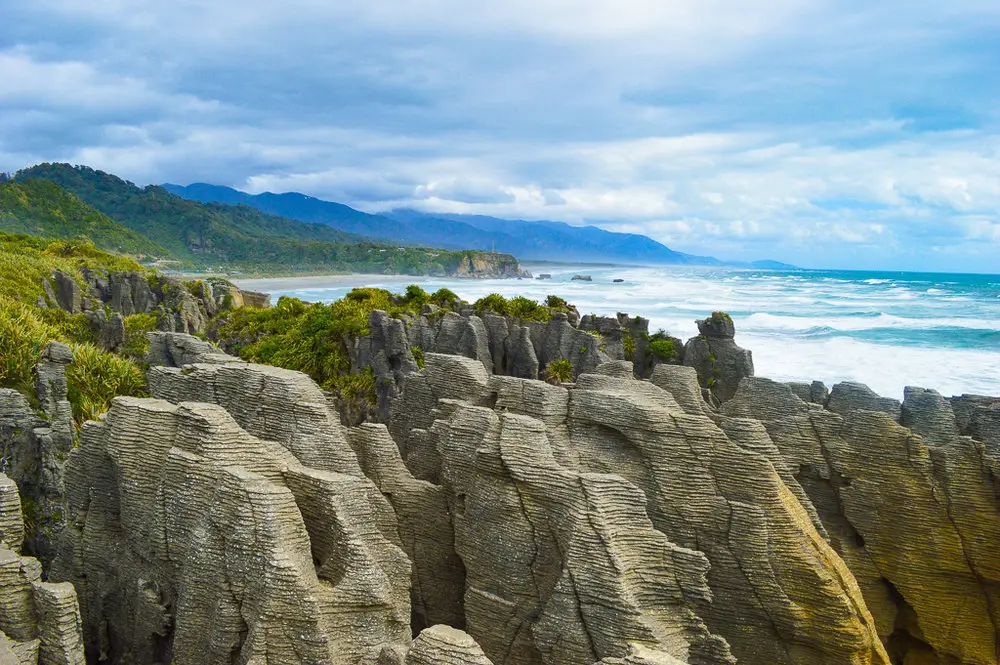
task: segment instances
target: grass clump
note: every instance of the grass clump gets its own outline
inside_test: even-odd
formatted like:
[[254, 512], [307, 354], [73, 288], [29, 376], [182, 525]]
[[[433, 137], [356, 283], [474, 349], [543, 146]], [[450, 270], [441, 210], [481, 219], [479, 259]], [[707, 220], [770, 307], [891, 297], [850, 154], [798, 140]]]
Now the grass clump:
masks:
[[636, 348], [636, 343], [634, 337], [628, 333], [623, 334], [623, 344], [625, 359], [631, 360], [635, 354]]
[[424, 355], [423, 350], [418, 346], [414, 346], [411, 348], [411, 352], [418, 367], [418, 369], [423, 370], [425, 366]]
[[34, 395], [35, 370], [41, 356], [41, 351], [46, 343], [57, 336], [56, 328], [42, 320], [37, 314], [38, 310], [27, 304], [0, 295], [0, 386], [12, 388], [30, 396]]
[[325, 390], [370, 390], [374, 400], [374, 380], [369, 384], [351, 375], [350, 357], [347, 346], [353, 338], [369, 334], [368, 322], [371, 311], [383, 310], [396, 315], [412, 312], [407, 307], [394, 305], [391, 292], [383, 289], [358, 287], [333, 304], [309, 303], [288, 296], [280, 298], [275, 307], [268, 309], [237, 308], [223, 315], [213, 333], [217, 340], [245, 360], [301, 371], [309, 375]]
[[96, 418], [108, 410], [114, 397], [121, 395], [142, 396], [147, 395], [144, 373], [136, 363], [127, 358], [107, 352], [92, 344], [71, 345], [73, 360], [67, 368], [68, 399], [72, 406], [75, 420], [79, 423]]
[[564, 383], [571, 382], [573, 378], [573, 367], [571, 362], [567, 359], [561, 359], [549, 362], [546, 367], [543, 373], [546, 381], [557, 385]]
[[81, 268], [109, 271], [140, 271], [144, 270], [139, 264], [127, 257], [104, 252], [88, 241], [83, 240], [63, 241], [50, 241], [33, 237], [0, 232], [0, 295], [35, 304], [40, 297], [44, 297], [43, 280], [49, 278], [56, 269], [72, 276], [78, 283], [82, 284]]
[[130, 359], [106, 352], [91, 343], [74, 341], [63, 329], [46, 321], [43, 315], [50, 312], [4, 297], [0, 297], [0, 385], [15, 389], [29, 396], [35, 396], [36, 367], [41, 358], [41, 353], [47, 343], [54, 340], [68, 342], [73, 353], [73, 361], [67, 368], [68, 399], [72, 406], [75, 420], [79, 423], [96, 417], [107, 410], [116, 395], [146, 395], [145, 378], [141, 367]]

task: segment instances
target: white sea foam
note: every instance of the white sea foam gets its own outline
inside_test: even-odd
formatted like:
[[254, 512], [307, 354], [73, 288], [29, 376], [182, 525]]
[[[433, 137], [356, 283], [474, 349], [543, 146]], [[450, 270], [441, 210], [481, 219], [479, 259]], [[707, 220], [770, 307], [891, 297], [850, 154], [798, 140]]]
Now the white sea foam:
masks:
[[[863, 381], [882, 394], [900, 398], [905, 384], [934, 388], [945, 394], [969, 392], [1000, 394], [1000, 322], [1000, 286], [985, 280], [974, 284], [956, 280], [907, 282], [904, 277], [863, 279], [847, 273], [774, 273], [712, 269], [569, 266], [534, 266], [532, 271], [552, 273], [552, 280], [467, 280], [361, 275], [240, 282], [248, 288], [315, 301], [333, 302], [354, 286], [380, 286], [400, 293], [411, 282], [431, 291], [445, 286], [471, 302], [494, 291], [506, 296], [523, 295], [540, 301], [552, 293], [575, 303], [581, 312], [612, 316], [621, 311], [649, 318], [651, 331], [661, 328], [684, 340], [697, 334], [695, 320], [719, 309], [731, 313], [737, 326], [737, 342], [753, 351], [757, 374], [783, 380]], [[594, 282], [570, 281], [573, 274], [590, 274]]]

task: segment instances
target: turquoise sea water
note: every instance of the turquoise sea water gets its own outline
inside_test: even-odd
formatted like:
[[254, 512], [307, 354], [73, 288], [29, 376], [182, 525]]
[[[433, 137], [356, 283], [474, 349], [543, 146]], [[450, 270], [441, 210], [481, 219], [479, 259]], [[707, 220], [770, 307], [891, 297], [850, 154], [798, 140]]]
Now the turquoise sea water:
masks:
[[[414, 282], [429, 290], [446, 286], [470, 301], [492, 292], [543, 299], [548, 293], [559, 295], [576, 304], [582, 313], [613, 314], [620, 311], [649, 317], [652, 329], [662, 328], [685, 339], [697, 333], [694, 321], [717, 309], [731, 313], [737, 328], [737, 342], [753, 351], [757, 374], [781, 380], [863, 381], [881, 394], [900, 398], [905, 385], [933, 388], [945, 394], [975, 393], [1000, 395], [1000, 275], [980, 275], [838, 271], [754, 271], [710, 268], [526, 266], [535, 274], [552, 273], [552, 280], [467, 280], [370, 276], [248, 281], [242, 284], [279, 295], [291, 295], [310, 301], [335, 301], [354, 286], [376, 285], [399, 291]], [[592, 282], [570, 281], [574, 274], [590, 274]]]

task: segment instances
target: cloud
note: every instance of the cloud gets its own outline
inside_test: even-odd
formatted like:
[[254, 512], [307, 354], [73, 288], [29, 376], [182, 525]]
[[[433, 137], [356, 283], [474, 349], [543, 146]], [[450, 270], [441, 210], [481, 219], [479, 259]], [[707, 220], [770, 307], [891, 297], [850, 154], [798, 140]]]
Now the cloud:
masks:
[[742, 259], [774, 258], [816, 266], [995, 269], [1000, 203], [1000, 89], [995, 84], [1000, 10], [995, 2], [776, 0], [766, 6], [734, 0], [621, 0], [507, 0], [475, 6], [459, 0], [379, 0], [350, 4], [314, 0], [173, 2], [40, 0], [8, 5], [0, 52], [0, 170], [12, 170], [43, 159], [85, 163], [142, 183], [208, 181], [258, 191], [300, 191], [374, 211], [406, 205], [429, 210], [555, 219], [647, 234], [682, 251]]

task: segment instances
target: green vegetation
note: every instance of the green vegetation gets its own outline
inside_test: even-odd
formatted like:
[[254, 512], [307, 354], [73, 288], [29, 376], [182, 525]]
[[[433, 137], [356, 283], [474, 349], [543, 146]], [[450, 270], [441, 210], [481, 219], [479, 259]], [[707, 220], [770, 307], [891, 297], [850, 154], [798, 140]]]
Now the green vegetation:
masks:
[[732, 322], [731, 316], [727, 312], [721, 311], [716, 311], [711, 313], [711, 318], [717, 320], [723, 319], [728, 322]]
[[40, 359], [42, 348], [47, 341], [55, 336], [55, 329], [40, 319], [34, 307], [0, 296], [0, 386], [16, 389], [27, 395], [34, 395], [35, 368]]
[[626, 359], [631, 360], [635, 354], [636, 346], [635, 340], [633, 336], [627, 332], [623, 334], [623, 340], [624, 354]]
[[573, 380], [573, 367], [571, 362], [567, 359], [562, 359], [549, 362], [544, 371], [544, 376], [547, 381], [556, 385], [569, 382]]
[[411, 352], [417, 365], [420, 370], [424, 369], [425, 366], [423, 350], [418, 346], [411, 347]]
[[114, 221], [85, 203], [53, 182], [42, 180], [29, 179], [22, 182], [8, 181], [0, 182], [0, 228], [9, 233], [20, 233], [50, 239], [75, 240], [88, 239], [101, 248], [130, 254], [160, 257], [167, 255], [166, 250], [142, 235]]
[[[16, 173], [13, 183], [37, 188], [39, 180], [54, 183], [132, 232], [147, 239], [190, 267], [225, 267], [251, 273], [350, 271], [391, 274], [440, 275], [453, 273], [461, 266], [470, 267], [473, 260], [488, 253], [475, 251], [449, 251], [419, 247], [401, 247], [342, 231], [328, 225], [307, 223], [267, 214], [244, 205], [205, 204], [181, 198], [158, 186], [139, 187], [113, 175], [85, 167], [65, 164], [41, 164]], [[501, 266], [513, 267], [517, 260], [507, 254], [490, 254], [491, 261]]]
[[281, 297], [275, 307], [265, 310], [238, 308], [223, 315], [212, 333], [222, 344], [248, 361], [279, 366], [308, 373], [323, 389], [342, 390], [349, 384], [360, 390], [350, 373], [350, 359], [347, 346], [351, 338], [369, 334], [368, 323], [370, 313], [375, 310], [384, 310], [395, 316], [415, 313], [416, 299], [409, 305], [395, 305], [390, 291], [374, 288], [359, 288], [351, 291], [342, 299], [329, 305], [320, 303], [309, 304], [290, 297]]
[[676, 362], [679, 358], [679, 351], [676, 346], [675, 341], [669, 338], [665, 331], [660, 330], [648, 337], [647, 355], [651, 356], [663, 362], [668, 363]]
[[567, 312], [571, 311], [572, 306], [563, 298], [553, 295], [548, 295], [545, 304], [552, 312]]
[[40, 296], [44, 298], [43, 280], [49, 277], [54, 270], [61, 270], [82, 282], [81, 268], [121, 271], [143, 271], [142, 267], [130, 258], [102, 251], [87, 240], [61, 241], [51, 241], [29, 236], [0, 233], [0, 295], [34, 304]]
[[474, 310], [479, 314], [490, 312], [500, 315], [509, 316], [525, 320], [545, 322], [551, 320], [551, 311], [545, 306], [539, 304], [534, 300], [521, 296], [508, 300], [500, 294], [492, 293], [476, 301], [473, 305]]
[[45, 345], [52, 340], [68, 343], [73, 352], [74, 360], [67, 370], [68, 394], [77, 422], [94, 417], [108, 409], [114, 395], [145, 395], [145, 383], [142, 368], [132, 359], [105, 352], [94, 346], [95, 336], [87, 318], [83, 314], [71, 315], [61, 309], [37, 307], [38, 298], [46, 299], [42, 283], [55, 270], [62, 270], [82, 285], [81, 268], [108, 271], [142, 271], [141, 267], [129, 258], [102, 251], [88, 241], [51, 241], [25, 236], [0, 233], [0, 386], [17, 389], [33, 399], [35, 394], [36, 368]]
[[78, 423], [94, 418], [108, 409], [115, 395], [145, 395], [145, 381], [142, 368], [130, 359], [106, 352], [88, 342], [81, 342], [58, 327], [45, 321], [40, 308], [0, 296], [0, 386], [13, 388], [33, 398], [35, 394], [36, 367], [47, 342], [54, 340], [68, 342], [73, 352], [73, 361], [67, 369], [68, 398], [73, 408], [74, 416]]
[[150, 345], [147, 333], [157, 330], [157, 317], [152, 314], [135, 314], [124, 318], [125, 333], [124, 342], [122, 348], [122, 355], [140, 362], [144, 359]]
[[68, 398], [73, 408], [74, 417], [78, 423], [93, 419], [110, 408], [113, 397], [121, 395], [147, 395], [144, 373], [141, 367], [129, 359], [103, 350], [91, 344], [71, 345], [73, 352], [73, 360], [67, 369]]

